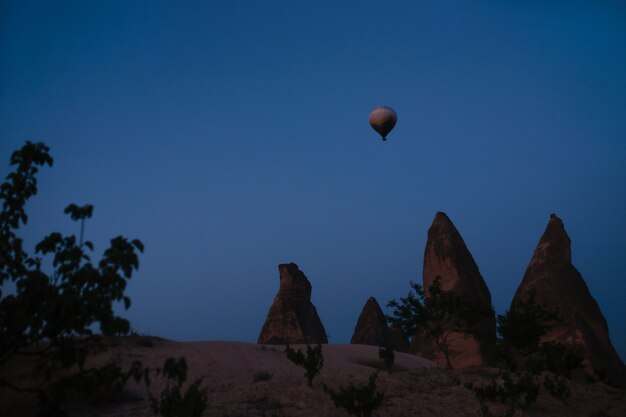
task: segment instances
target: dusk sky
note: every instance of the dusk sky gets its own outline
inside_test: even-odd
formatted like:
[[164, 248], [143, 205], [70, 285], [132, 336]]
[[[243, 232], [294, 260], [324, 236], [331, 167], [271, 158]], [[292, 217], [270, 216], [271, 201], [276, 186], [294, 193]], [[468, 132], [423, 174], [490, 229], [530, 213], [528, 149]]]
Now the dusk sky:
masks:
[[[626, 356], [626, 60], [626, 3], [622, 1], [332, 1], [56, 1], [4, 0], [0, 4], [0, 175], [7, 176], [9, 155], [27, 140], [45, 142], [51, 149], [55, 166], [41, 170], [39, 194], [28, 204], [29, 224], [22, 232], [29, 248], [49, 232], [79, 233], [79, 226], [62, 213], [68, 203], [95, 205], [94, 216], [86, 225], [86, 237], [96, 245], [95, 260], [117, 235], [141, 239], [146, 248], [127, 291], [134, 304], [125, 314], [138, 332], [179, 340], [234, 340], [255, 342], [279, 285], [278, 263], [296, 262], [314, 286], [312, 300], [333, 343], [348, 343], [366, 298], [374, 295], [381, 305], [408, 292], [410, 279], [420, 282], [426, 233], [437, 210], [446, 212], [461, 233], [490, 290], [496, 312], [503, 313], [508, 307], [552, 212], [562, 218], [572, 242], [573, 263], [582, 274], [608, 321], [610, 335], [623, 360]], [[378, 105], [392, 106], [398, 114], [398, 125], [383, 143], [367, 122], [369, 112]]]

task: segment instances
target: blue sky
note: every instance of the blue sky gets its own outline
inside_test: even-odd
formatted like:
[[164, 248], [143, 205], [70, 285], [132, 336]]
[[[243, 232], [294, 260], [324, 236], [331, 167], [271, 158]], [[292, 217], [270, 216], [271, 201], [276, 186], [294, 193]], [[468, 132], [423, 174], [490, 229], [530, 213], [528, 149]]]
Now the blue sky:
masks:
[[[51, 231], [77, 232], [79, 228], [61, 213], [69, 202], [96, 205], [85, 232], [100, 254], [110, 238], [119, 235], [142, 239], [147, 249], [127, 290], [134, 303], [126, 314], [138, 331], [179, 340], [255, 340], [278, 287], [278, 263], [296, 262], [313, 283], [313, 300], [333, 343], [348, 342], [363, 303], [372, 295], [382, 304], [407, 292], [409, 280], [420, 280], [426, 232], [437, 210], [446, 212], [462, 234], [490, 289], [497, 312], [507, 309], [552, 211], [562, 217], [573, 243], [573, 260], [606, 315], [612, 339], [623, 359], [626, 355], [625, 305], [626, 207], [626, 7], [623, 2], [402, 1], [388, 2], [273, 2], [217, 1], [52, 2], [23, 0], [1, 2], [0, 17], [0, 174], [7, 175], [9, 154], [27, 139], [50, 145], [56, 166], [41, 173], [39, 195], [27, 206], [32, 219], [23, 233], [30, 245]], [[381, 103], [395, 108], [399, 123], [384, 143], [367, 124], [368, 112]]]

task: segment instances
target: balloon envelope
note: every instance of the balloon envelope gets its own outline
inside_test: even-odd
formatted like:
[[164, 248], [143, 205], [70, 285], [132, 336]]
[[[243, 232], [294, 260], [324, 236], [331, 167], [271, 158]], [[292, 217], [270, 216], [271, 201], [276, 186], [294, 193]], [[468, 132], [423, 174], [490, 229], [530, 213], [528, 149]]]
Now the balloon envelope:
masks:
[[375, 131], [381, 135], [383, 141], [385, 141], [386, 137], [396, 124], [397, 120], [397, 116], [395, 111], [391, 108], [386, 106], [381, 106], [376, 108], [369, 114], [369, 122], [371, 126]]

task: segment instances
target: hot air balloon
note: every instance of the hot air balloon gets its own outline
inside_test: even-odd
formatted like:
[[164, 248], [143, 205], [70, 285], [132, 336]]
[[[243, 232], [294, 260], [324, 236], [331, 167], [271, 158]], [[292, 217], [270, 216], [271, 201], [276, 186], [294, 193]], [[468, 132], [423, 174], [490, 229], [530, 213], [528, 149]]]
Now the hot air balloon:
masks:
[[375, 131], [381, 135], [383, 141], [386, 141], [386, 137], [396, 124], [397, 120], [397, 116], [395, 111], [391, 108], [386, 106], [381, 106], [376, 108], [369, 114], [369, 122], [371, 126]]

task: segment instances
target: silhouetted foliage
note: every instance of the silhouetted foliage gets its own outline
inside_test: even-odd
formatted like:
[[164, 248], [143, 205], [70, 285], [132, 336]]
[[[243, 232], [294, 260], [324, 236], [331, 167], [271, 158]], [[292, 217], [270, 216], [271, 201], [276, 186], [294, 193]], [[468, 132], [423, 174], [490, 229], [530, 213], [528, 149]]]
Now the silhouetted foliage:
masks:
[[452, 370], [452, 365], [450, 361], [449, 340], [452, 333], [459, 332], [473, 333], [476, 321], [486, 314], [493, 314], [492, 311], [484, 312], [478, 311], [472, 308], [460, 297], [449, 291], [442, 291], [440, 277], [437, 277], [429, 288], [429, 292], [427, 296], [421, 285], [410, 281], [411, 290], [407, 297], [401, 297], [399, 302], [394, 299], [386, 305], [393, 308], [392, 315], [386, 317], [391, 326], [402, 330], [407, 336], [412, 337], [421, 329], [433, 339], [438, 349], [444, 354], [447, 366]]
[[554, 342], [541, 342], [541, 338], [545, 335], [561, 321], [558, 312], [536, 302], [535, 293], [531, 292], [528, 298], [520, 302], [514, 311], [508, 311], [503, 315], [497, 315], [497, 330], [499, 337], [499, 343], [504, 362], [512, 369], [516, 368], [515, 359], [511, 357], [511, 348], [515, 349], [525, 360], [525, 369], [530, 372], [538, 374], [544, 371], [549, 371], [558, 375], [570, 378], [572, 371], [580, 367], [583, 357], [581, 349], [575, 346]]
[[557, 312], [549, 309], [544, 305], [536, 302], [534, 290], [528, 298], [519, 302], [514, 311], [506, 311], [504, 315], [497, 315], [497, 331], [504, 343], [505, 349], [509, 346], [514, 347], [526, 356], [531, 354], [539, 350], [541, 337], [543, 336], [559, 322], [559, 317]]
[[546, 389], [553, 397], [558, 398], [564, 398], [569, 396], [570, 394], [569, 384], [567, 380], [556, 375], [553, 377], [545, 374], [543, 384]]
[[541, 344], [539, 350], [530, 361], [528, 367], [535, 372], [542, 371], [548, 371], [558, 375], [570, 379], [572, 371], [581, 367], [583, 358], [582, 350], [578, 347], [561, 343], [548, 342]]
[[390, 347], [380, 347], [378, 352], [379, 356], [379, 357], [383, 362], [387, 368], [389, 372], [391, 372], [395, 359], [395, 354], [394, 350]]
[[[40, 167], [54, 163], [45, 144], [27, 142], [22, 148], [11, 155], [10, 164], [15, 167], [0, 187], [1, 210], [0, 215], [0, 366], [21, 355], [33, 358], [37, 375], [45, 382], [36, 386], [20, 386], [0, 375], [0, 385], [17, 391], [36, 393], [40, 400], [40, 410], [48, 416], [64, 415], [69, 392], [74, 391], [87, 392], [97, 387], [108, 387], [116, 391], [130, 378], [141, 378], [142, 371], [139, 363], [126, 372], [114, 364], [107, 364], [99, 368], [85, 368], [86, 355], [101, 347], [101, 336], [111, 336], [129, 333], [129, 321], [116, 315], [113, 309], [114, 303], [122, 301], [125, 308], [130, 307], [130, 300], [124, 293], [127, 282], [138, 267], [137, 251], [143, 251], [143, 244], [138, 240], [129, 240], [120, 236], [113, 238], [98, 263], [92, 263], [90, 254], [94, 247], [90, 241], [83, 242], [84, 221], [94, 213], [91, 205], [78, 206], [72, 203], [64, 210], [75, 221], [81, 220], [81, 236], [79, 242], [74, 235], [66, 236], [54, 231], [35, 246], [35, 255], [30, 255], [23, 249], [23, 241], [16, 233], [20, 226], [27, 224], [26, 203], [37, 191], [36, 175]], [[50, 273], [44, 270], [44, 257], [51, 258]]]
[[477, 387], [470, 386], [481, 404], [481, 409], [480, 413], [483, 417], [494, 416], [487, 403], [490, 402], [498, 402], [506, 405], [506, 410], [503, 416], [512, 417], [517, 409], [526, 409], [536, 402], [539, 394], [539, 386], [531, 374], [525, 373], [513, 378], [509, 372], [504, 372], [493, 378], [491, 383], [483, 386]]
[[256, 373], [255, 373], [253, 377], [253, 382], [255, 383], [270, 380], [273, 376], [274, 375], [267, 371], [261, 371]]
[[200, 417], [207, 406], [207, 396], [206, 389], [200, 389], [202, 378], [197, 379], [191, 384], [183, 394], [181, 389], [187, 378], [187, 364], [185, 358], [182, 357], [177, 360], [170, 358], [166, 359], [162, 368], [156, 370], [157, 375], [161, 375], [169, 380], [174, 381], [174, 385], [169, 385], [163, 390], [158, 398], [154, 397], [150, 392], [149, 399], [152, 413], [160, 415], [164, 417]]
[[149, 348], [154, 347], [155, 344], [154, 343], [150, 338], [146, 337], [139, 337], [135, 342], [135, 344], [142, 347]]
[[285, 351], [288, 359], [295, 364], [304, 368], [305, 370], [305, 376], [310, 387], [313, 380], [319, 373], [323, 367], [324, 361], [322, 350], [322, 344], [317, 344], [314, 348], [307, 344], [307, 351], [306, 356], [300, 349], [296, 351], [287, 344]]
[[352, 383], [345, 387], [342, 386], [336, 391], [324, 385], [324, 391], [330, 396], [336, 407], [345, 409], [348, 414], [360, 417], [369, 417], [382, 403], [384, 399], [384, 393], [379, 392], [376, 387], [377, 371], [369, 376], [368, 384], [364, 385], [363, 384], [355, 385]]
[[[480, 387], [466, 386], [475, 393], [481, 404], [480, 416], [485, 417], [496, 416], [488, 406], [487, 402], [499, 402], [507, 405], [503, 417], [512, 417], [518, 409], [526, 409], [536, 401], [539, 393], [541, 375], [544, 374], [543, 385], [552, 396], [562, 398], [569, 396], [569, 383], [563, 377], [570, 378], [572, 370], [580, 367], [582, 360], [582, 352], [578, 347], [554, 342], [541, 342], [542, 338], [561, 321], [557, 310], [552, 310], [542, 304], [537, 303], [534, 292], [531, 292], [528, 298], [517, 304], [516, 309], [497, 316], [498, 349], [505, 364], [514, 372], [520, 359], [523, 366], [524, 372], [515, 377], [508, 371], [501, 372], [490, 384]], [[513, 357], [512, 350], [516, 352], [517, 357]], [[551, 377], [546, 371], [555, 374]]]

